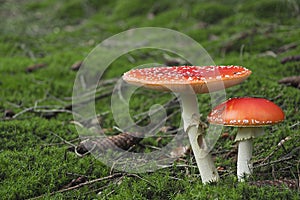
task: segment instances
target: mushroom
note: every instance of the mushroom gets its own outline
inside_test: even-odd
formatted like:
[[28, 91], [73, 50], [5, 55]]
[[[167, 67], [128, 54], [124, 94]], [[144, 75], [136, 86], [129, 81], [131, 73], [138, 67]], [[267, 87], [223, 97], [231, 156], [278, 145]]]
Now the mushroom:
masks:
[[210, 153], [205, 150], [205, 141], [203, 136], [199, 134], [198, 128], [200, 117], [197, 99], [195, 93], [206, 93], [219, 90], [238, 84], [247, 78], [251, 73], [251, 71], [245, 68], [238, 66], [206, 66], [202, 67], [198, 66], [176, 66], [172, 67], [159, 67], [136, 69], [130, 70], [123, 75], [123, 80], [130, 84], [141, 86], [151, 89], [163, 91], [172, 91], [178, 94], [181, 100], [182, 111], [182, 115], [184, 130], [188, 135], [189, 139], [203, 183], [219, 181], [219, 176], [212, 159]]
[[227, 101], [222, 103], [214, 108], [208, 116], [208, 121], [213, 124], [217, 124], [221, 125], [238, 127], [238, 131], [235, 140], [238, 144], [237, 174], [239, 181], [244, 181], [244, 177], [252, 174], [253, 168], [251, 161], [252, 154], [253, 148], [253, 143], [252, 139], [264, 134], [264, 129], [263, 127], [272, 125], [284, 121], [284, 114], [281, 108], [272, 102], [268, 100], [263, 98], [258, 98], [244, 97], [242, 98], [232, 98]]

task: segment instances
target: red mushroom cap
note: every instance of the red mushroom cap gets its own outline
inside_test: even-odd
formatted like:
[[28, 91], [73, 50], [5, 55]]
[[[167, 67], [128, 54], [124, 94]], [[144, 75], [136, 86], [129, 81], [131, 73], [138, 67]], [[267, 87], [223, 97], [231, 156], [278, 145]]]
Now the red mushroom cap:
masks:
[[213, 124], [219, 124], [229, 126], [246, 127], [263, 126], [275, 124], [284, 121], [284, 113], [281, 108], [272, 102], [266, 99], [258, 98], [245, 97], [243, 98], [232, 98], [227, 101], [222, 103], [214, 108], [208, 116], [208, 121]]
[[251, 73], [251, 71], [243, 67], [239, 66], [202, 66], [204, 67], [196, 66], [175, 66], [173, 67], [158, 67], [150, 68], [134, 69], [127, 72], [123, 75], [123, 80], [131, 84], [136, 85], [141, 85], [147, 88], [159, 90], [171, 90], [175, 92], [186, 92], [191, 86], [195, 93], [205, 93], [215, 91], [229, 87], [240, 83], [246, 79]]

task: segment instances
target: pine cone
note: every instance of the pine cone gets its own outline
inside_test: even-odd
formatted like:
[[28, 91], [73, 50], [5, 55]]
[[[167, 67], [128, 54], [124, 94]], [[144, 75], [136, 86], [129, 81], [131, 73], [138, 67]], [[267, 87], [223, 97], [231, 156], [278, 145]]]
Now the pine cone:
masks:
[[119, 148], [125, 150], [127, 150], [134, 145], [140, 142], [143, 138], [143, 134], [139, 133], [121, 133], [121, 134], [113, 136], [109, 136], [104, 138], [103, 137], [94, 139], [94, 138], [81, 141], [77, 147], [76, 148], [77, 153], [82, 154], [88, 153], [90, 151], [104, 152], [104, 151], [117, 149]]

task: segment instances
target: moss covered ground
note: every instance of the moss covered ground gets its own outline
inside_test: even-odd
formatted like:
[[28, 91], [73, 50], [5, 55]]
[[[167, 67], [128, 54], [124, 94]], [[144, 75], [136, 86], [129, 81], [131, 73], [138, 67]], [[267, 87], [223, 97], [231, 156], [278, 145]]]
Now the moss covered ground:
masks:
[[[300, 115], [299, 111], [300, 99], [300, 89], [277, 83], [284, 77], [300, 75], [300, 61], [281, 62], [288, 57], [299, 55], [300, 47], [300, 2], [296, 0], [268, 0], [256, 1], [252, 0], [200, 1], [188, 0], [160, 1], [86, 0], [54, 1], [50, 0], [40, 1], [12, 1], [1, 1], [0, 14], [0, 59], [0, 121], [0, 199], [28, 199], [37, 197], [41, 199], [276, 199], [299, 199], [300, 132], [299, 127]], [[70, 108], [69, 110], [76, 73], [71, 67], [75, 62], [83, 60], [97, 44], [109, 37], [132, 28], [140, 27], [162, 27], [180, 31], [202, 44], [217, 65], [240, 65], [251, 69], [253, 73], [244, 83], [226, 90], [227, 98], [244, 96], [263, 97], [273, 101], [283, 109], [287, 119], [281, 124], [266, 128], [266, 135], [254, 140], [254, 174], [244, 183], [238, 183], [236, 177], [236, 145], [232, 139], [237, 129], [225, 128], [212, 153], [221, 177], [220, 183], [203, 185], [198, 173], [193, 155], [188, 153], [169, 167], [150, 173], [123, 173], [105, 165], [90, 155], [80, 157], [74, 153], [74, 146], [78, 145], [79, 140]], [[103, 79], [120, 78], [123, 73], [135, 66], [147, 63], [166, 63], [166, 52], [148, 50], [131, 52], [119, 58], [111, 64]], [[147, 111], [153, 103], [165, 103], [170, 99], [170, 95], [161, 95], [156, 92], [142, 90], [130, 101], [131, 115]], [[101, 118], [101, 125], [109, 136], [117, 134], [108, 96], [97, 101], [96, 106], [97, 112]], [[135, 148], [137, 152], [164, 146], [168, 140], [162, 137], [142, 140]], [[203, 122], [210, 110], [209, 95], [203, 95], [199, 100]], [[178, 113], [167, 122], [168, 126], [178, 126], [181, 117]], [[29, 67], [43, 64], [40, 68], [31, 71]], [[170, 112], [177, 110], [170, 108]], [[289, 182], [293, 184], [283, 184]]]

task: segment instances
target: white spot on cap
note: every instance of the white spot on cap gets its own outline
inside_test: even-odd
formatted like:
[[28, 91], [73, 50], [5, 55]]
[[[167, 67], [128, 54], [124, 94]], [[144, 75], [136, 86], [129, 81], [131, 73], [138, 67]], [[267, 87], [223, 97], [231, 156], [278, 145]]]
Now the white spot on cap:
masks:
[[243, 123], [248, 124], [249, 122], [249, 120], [245, 119], [244, 118]]
[[230, 123], [236, 123], [236, 120], [230, 120], [229, 124]]

